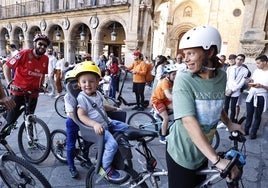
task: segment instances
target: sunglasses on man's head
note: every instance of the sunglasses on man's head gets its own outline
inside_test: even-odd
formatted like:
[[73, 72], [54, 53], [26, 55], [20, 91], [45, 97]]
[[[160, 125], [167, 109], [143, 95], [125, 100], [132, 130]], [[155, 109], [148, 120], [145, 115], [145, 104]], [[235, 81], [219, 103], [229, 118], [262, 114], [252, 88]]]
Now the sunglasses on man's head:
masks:
[[40, 46], [42, 46], [46, 48], [47, 48], [48, 45], [44, 43], [40, 42], [36, 43]]

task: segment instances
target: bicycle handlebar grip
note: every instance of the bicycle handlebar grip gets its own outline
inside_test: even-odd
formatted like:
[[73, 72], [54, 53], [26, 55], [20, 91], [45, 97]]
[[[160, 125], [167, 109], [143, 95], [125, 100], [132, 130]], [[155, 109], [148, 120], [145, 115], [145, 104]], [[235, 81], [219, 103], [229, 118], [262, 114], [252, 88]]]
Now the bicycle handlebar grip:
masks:
[[235, 155], [232, 159], [228, 164], [225, 169], [221, 172], [220, 176], [223, 178], [226, 178], [227, 176], [230, 172], [232, 168], [233, 168], [238, 157], [238, 154], [235, 154]]

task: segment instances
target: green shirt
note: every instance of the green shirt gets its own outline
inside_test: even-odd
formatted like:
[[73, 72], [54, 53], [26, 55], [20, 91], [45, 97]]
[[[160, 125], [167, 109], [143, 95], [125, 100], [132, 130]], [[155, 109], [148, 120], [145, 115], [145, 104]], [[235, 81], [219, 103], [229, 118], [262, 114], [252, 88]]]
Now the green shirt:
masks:
[[199, 150], [192, 141], [182, 123], [181, 118], [188, 116], [195, 116], [199, 122], [203, 131], [207, 136], [210, 142], [211, 142], [215, 132], [217, 124], [220, 119], [221, 111], [223, 108], [225, 97], [226, 75], [224, 71], [219, 70], [215, 78], [209, 79], [203, 79], [187, 71], [177, 74], [174, 82], [173, 91], [173, 103], [175, 123], [171, 126], [169, 135], [167, 137], [167, 151], [174, 161], [180, 165], [188, 169], [196, 169], [202, 165], [207, 159]]

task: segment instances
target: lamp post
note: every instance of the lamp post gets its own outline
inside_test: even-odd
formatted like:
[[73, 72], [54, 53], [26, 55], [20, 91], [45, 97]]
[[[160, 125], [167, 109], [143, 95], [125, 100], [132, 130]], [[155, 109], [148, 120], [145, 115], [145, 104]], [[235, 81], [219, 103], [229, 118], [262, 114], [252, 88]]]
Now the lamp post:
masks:
[[22, 32], [20, 33], [19, 34], [19, 41], [23, 41], [24, 40], [24, 36]]
[[59, 28], [57, 26], [57, 31], [55, 37], [57, 42], [58, 41], [61, 39], [61, 35], [59, 31]]
[[82, 25], [82, 30], [80, 34], [80, 39], [81, 41], [85, 41], [85, 37], [86, 35], [84, 31], [84, 25]]
[[113, 31], [111, 33], [111, 41], [116, 41], [117, 37], [117, 33], [115, 31], [115, 22], [113, 25]]
[[5, 35], [5, 39], [6, 41], [9, 40], [9, 34], [7, 32]]

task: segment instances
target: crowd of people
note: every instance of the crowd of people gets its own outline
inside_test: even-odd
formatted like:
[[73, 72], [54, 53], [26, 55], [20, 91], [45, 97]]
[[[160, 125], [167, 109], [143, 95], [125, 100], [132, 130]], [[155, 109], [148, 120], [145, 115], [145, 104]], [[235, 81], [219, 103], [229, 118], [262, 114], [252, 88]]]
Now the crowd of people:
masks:
[[[21, 90], [32, 91], [30, 109], [33, 114], [37, 105], [38, 95], [36, 91], [40, 88], [47, 93], [48, 83], [51, 91], [48, 95], [56, 98], [63, 93], [63, 81], [76, 80], [81, 90], [78, 96], [77, 114], [81, 121], [86, 125], [93, 128], [96, 134], [104, 134], [105, 144], [102, 166], [110, 179], [119, 179], [120, 173], [111, 165], [118, 146], [111, 132], [124, 131], [130, 126], [121, 121], [105, 119], [106, 111], [122, 110], [119, 108], [108, 105], [104, 102], [103, 94], [115, 99], [119, 89], [120, 75], [120, 70], [124, 69], [133, 72], [133, 89], [136, 99], [136, 105], [131, 109], [142, 111], [146, 109], [144, 92], [147, 82], [146, 77], [149, 70], [154, 77], [153, 82], [149, 84], [151, 88], [150, 102], [151, 106], [151, 112], [156, 113], [162, 118], [161, 133], [159, 140], [161, 144], [166, 144], [166, 157], [169, 187], [194, 187], [207, 177], [200, 175], [196, 175], [196, 171], [207, 166], [209, 161], [219, 169], [224, 170], [228, 164], [230, 160], [220, 158], [210, 144], [212, 140], [219, 121], [223, 122], [227, 127], [229, 131], [238, 130], [253, 139], [257, 139], [257, 132], [260, 126], [262, 113], [267, 109], [268, 91], [268, 57], [262, 54], [255, 59], [257, 67], [252, 74], [244, 63], [246, 58], [244, 54], [230, 54], [227, 61], [225, 55], [219, 55], [222, 41], [218, 30], [210, 26], [198, 26], [185, 33], [180, 42], [179, 47], [184, 54], [178, 54], [174, 60], [169, 56], [159, 55], [151, 63], [138, 48], [133, 53], [133, 62], [126, 66], [112, 52], [107, 59], [104, 55], [100, 55], [97, 61], [93, 62], [90, 54], [85, 54], [81, 63], [69, 65], [64, 59], [63, 53], [59, 52], [54, 56], [53, 48], [50, 47], [50, 40], [46, 35], [38, 34], [33, 39], [33, 49], [16, 50], [16, 46], [10, 45], [11, 56], [3, 65], [3, 70], [7, 84], [11, 83], [12, 98], [6, 97], [0, 86], [0, 104], [6, 105], [9, 110], [6, 117], [8, 127], [20, 115], [18, 111], [23, 102]], [[77, 179], [78, 173], [74, 165], [74, 145], [78, 134], [79, 128], [73, 120], [74, 103], [66, 93], [65, 98], [65, 104], [68, 117], [66, 121], [68, 166], [72, 177]], [[246, 105], [246, 121], [244, 126], [237, 124], [239, 113], [239, 107], [244, 101]], [[228, 176], [229, 180], [239, 176], [240, 171], [235, 165]], [[169, 116], [168, 111], [173, 110], [174, 122], [168, 129]], [[94, 101], [102, 113], [95, 109], [90, 101]], [[247, 93], [246, 101], [241, 97], [243, 93]], [[100, 82], [104, 93], [98, 91]], [[88, 158], [87, 169], [92, 165]]]

